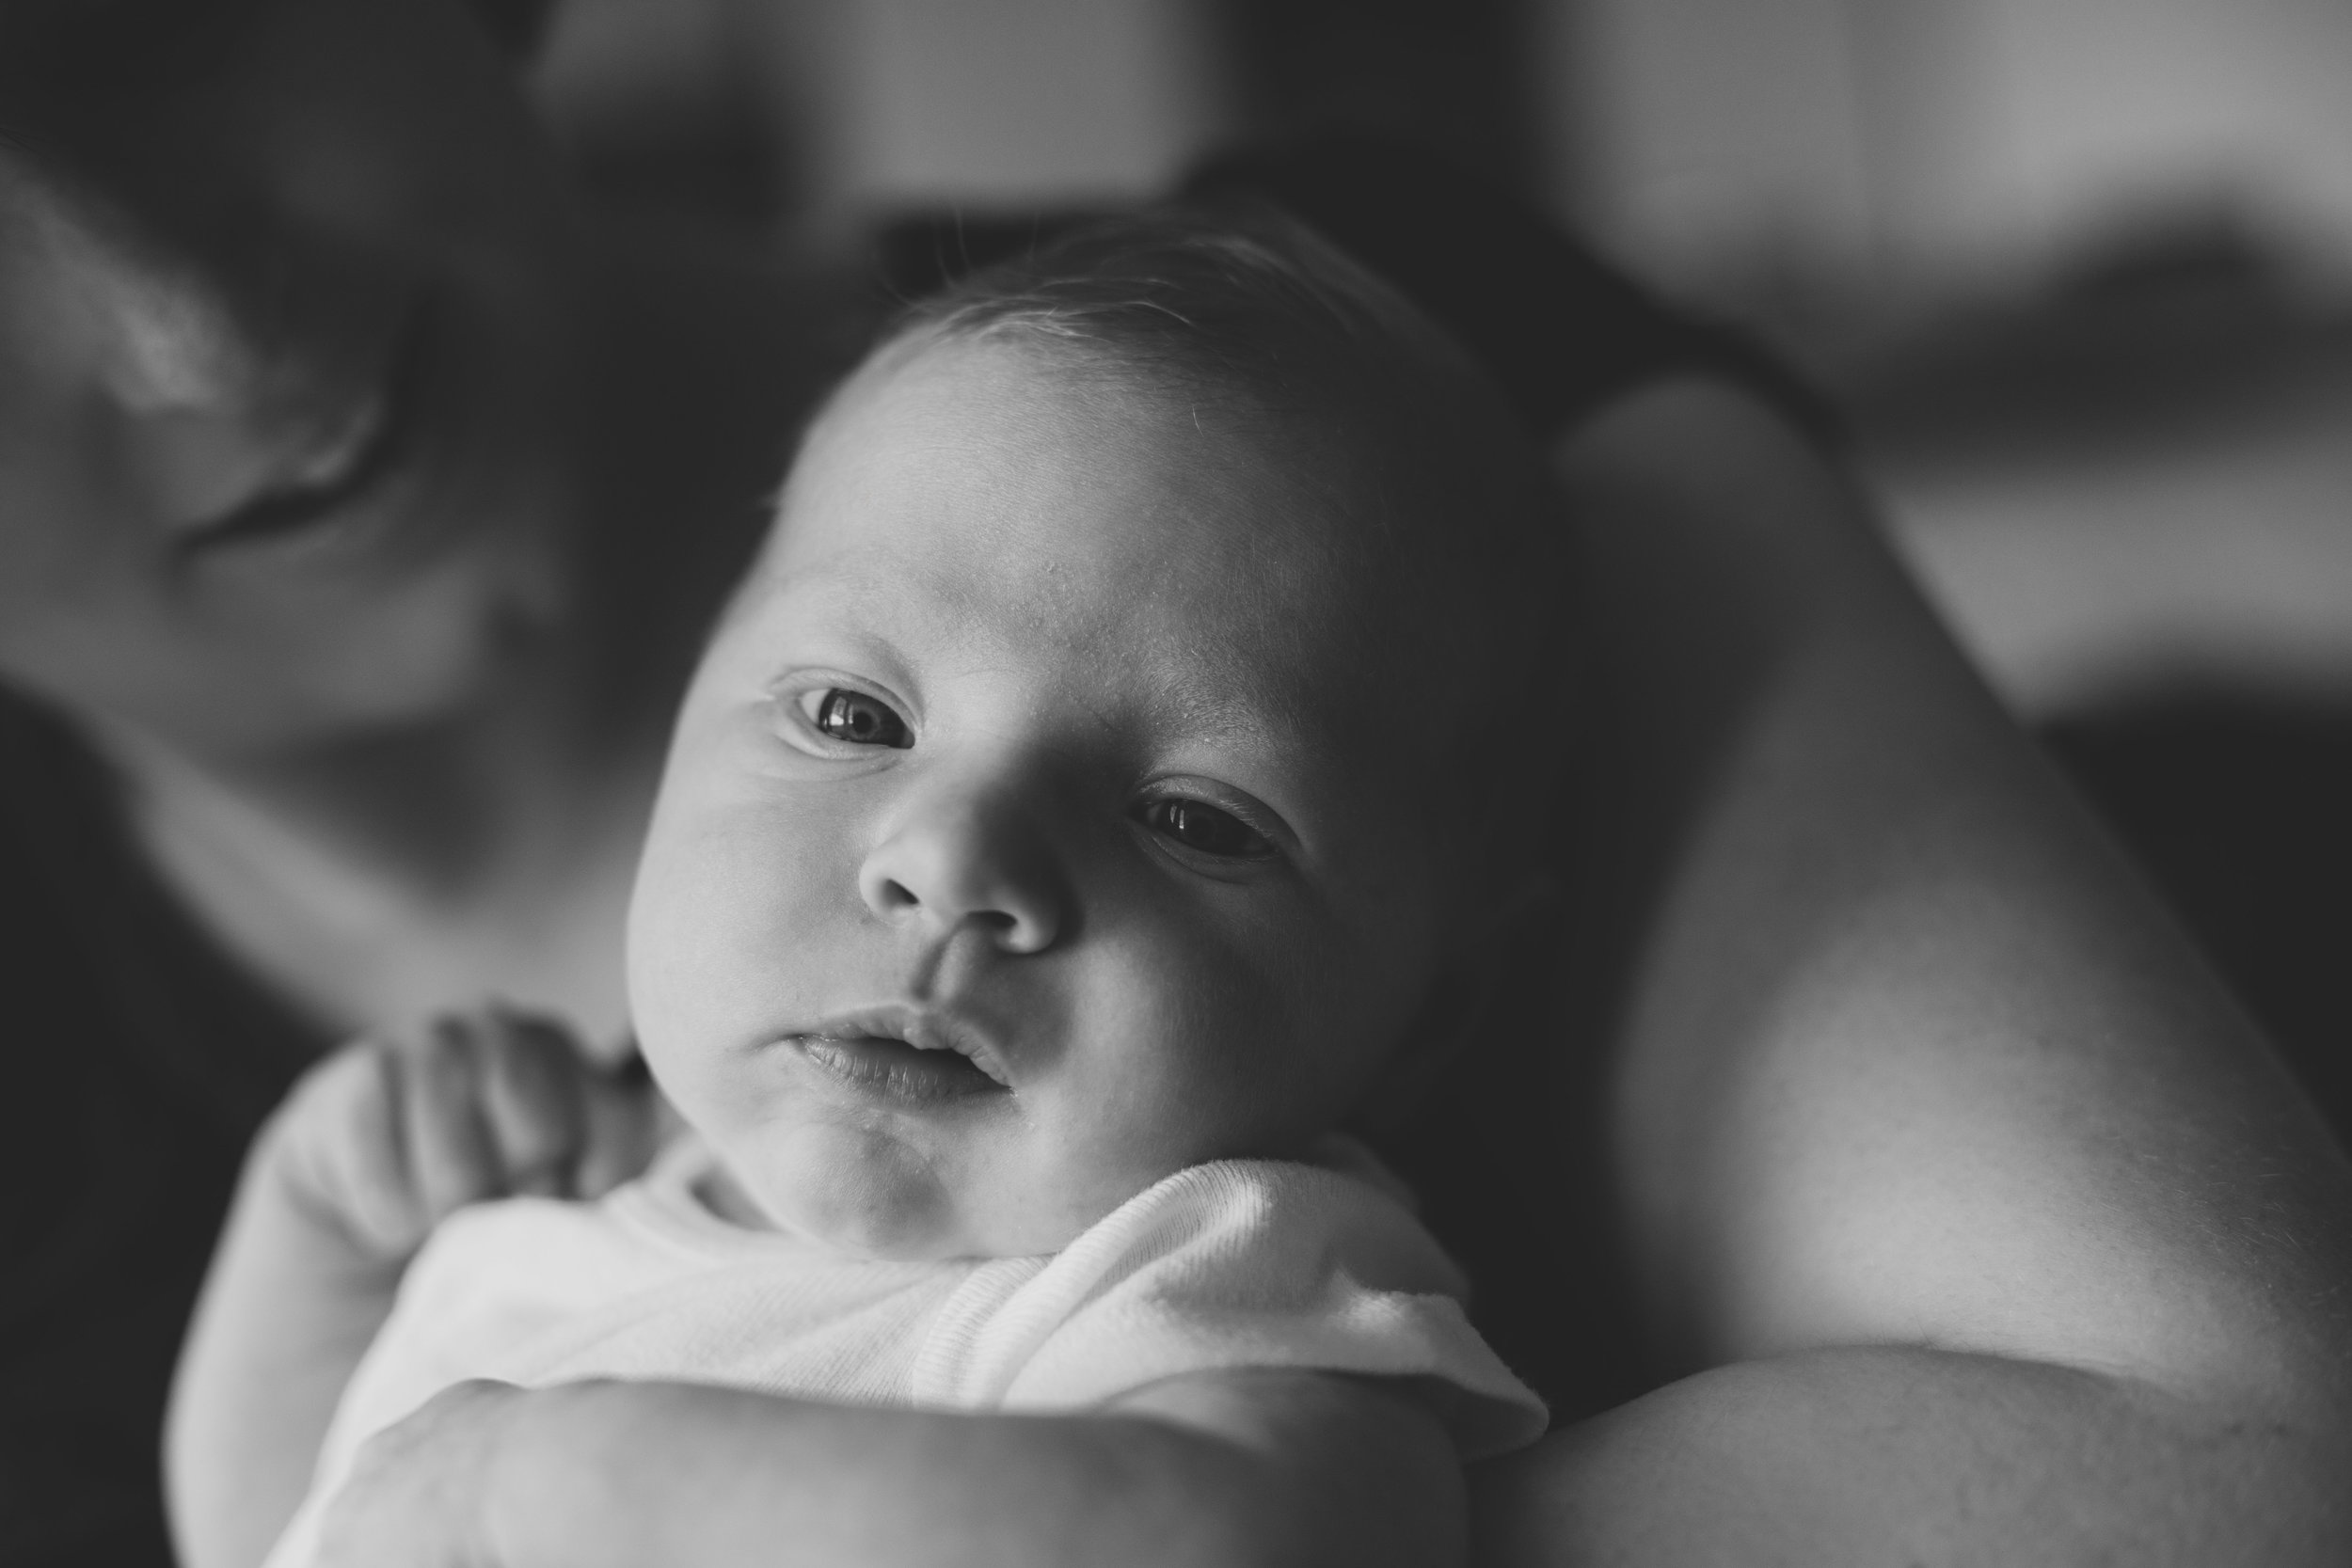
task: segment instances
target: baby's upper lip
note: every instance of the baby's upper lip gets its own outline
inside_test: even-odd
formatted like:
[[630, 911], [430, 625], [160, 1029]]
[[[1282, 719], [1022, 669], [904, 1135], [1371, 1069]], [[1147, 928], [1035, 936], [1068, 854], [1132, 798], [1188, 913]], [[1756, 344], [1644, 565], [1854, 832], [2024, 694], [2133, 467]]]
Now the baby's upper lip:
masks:
[[948, 1051], [966, 1057], [986, 1075], [1009, 1087], [1010, 1082], [1003, 1053], [987, 1032], [955, 1012], [913, 1004], [894, 1003], [856, 1008], [795, 1032], [803, 1036], [848, 1039], [879, 1037], [899, 1041], [922, 1051]]

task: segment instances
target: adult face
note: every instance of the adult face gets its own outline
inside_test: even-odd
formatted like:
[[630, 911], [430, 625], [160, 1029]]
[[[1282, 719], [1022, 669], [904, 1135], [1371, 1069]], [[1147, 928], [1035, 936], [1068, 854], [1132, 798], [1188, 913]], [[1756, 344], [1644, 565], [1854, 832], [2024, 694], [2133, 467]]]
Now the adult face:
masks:
[[563, 409], [576, 332], [575, 242], [556, 170], [513, 86], [509, 60], [482, 15], [457, 0], [0, 0], [0, 679], [201, 752], [261, 752], [445, 713], [473, 698], [515, 650], [560, 613]]

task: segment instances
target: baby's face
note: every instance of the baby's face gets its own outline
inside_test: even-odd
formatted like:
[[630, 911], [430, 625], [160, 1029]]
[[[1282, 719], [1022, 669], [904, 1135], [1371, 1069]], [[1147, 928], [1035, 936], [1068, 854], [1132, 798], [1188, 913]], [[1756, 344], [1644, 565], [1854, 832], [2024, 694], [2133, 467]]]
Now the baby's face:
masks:
[[757, 1208], [781, 1227], [858, 1253], [903, 1258], [1046, 1253], [1157, 1179], [1208, 1158], [1291, 1152], [1343, 1117], [1402, 1035], [1435, 965], [1437, 764], [1454, 766], [1428, 702], [1376, 679], [1333, 557], [1325, 504], [1206, 410], [1074, 381], [1032, 347], [936, 343], [855, 384], [815, 433], [789, 484], [770, 551], [706, 657], [682, 712], [632, 906], [629, 974], [638, 1029], [659, 1081]]

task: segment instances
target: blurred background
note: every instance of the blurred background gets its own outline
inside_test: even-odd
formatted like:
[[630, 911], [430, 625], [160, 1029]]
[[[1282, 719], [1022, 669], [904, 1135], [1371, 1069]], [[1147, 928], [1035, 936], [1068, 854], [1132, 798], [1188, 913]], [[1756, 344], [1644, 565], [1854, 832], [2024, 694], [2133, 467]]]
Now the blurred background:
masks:
[[1290, 129], [1375, 129], [1435, 144], [1516, 188], [1665, 292], [1765, 335], [1837, 401], [1901, 549], [1996, 688], [2074, 774], [2340, 1117], [2352, 1118], [2352, 4], [2344, 0], [565, 0], [536, 87], [588, 182], [618, 214], [717, 243], [818, 251], [851, 244], [878, 215], [949, 206], [980, 214], [1147, 196], [1206, 146]]

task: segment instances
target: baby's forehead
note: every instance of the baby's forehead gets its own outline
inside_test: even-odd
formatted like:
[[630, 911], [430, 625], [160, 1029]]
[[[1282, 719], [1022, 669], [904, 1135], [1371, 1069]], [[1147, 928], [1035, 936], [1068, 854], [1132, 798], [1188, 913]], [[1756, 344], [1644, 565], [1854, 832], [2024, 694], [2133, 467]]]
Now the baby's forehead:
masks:
[[882, 350], [818, 422], [787, 485], [769, 554], [785, 557], [803, 542], [835, 554], [858, 547], [908, 560], [935, 559], [960, 572], [1105, 564], [1141, 556], [1188, 578], [1224, 578], [1237, 600], [1294, 618], [1295, 631], [1321, 623], [1333, 609], [1395, 597], [1415, 547], [1399, 547], [1411, 521], [1360, 481], [1363, 454], [1343, 424], [1311, 407], [1280, 407], [1241, 389], [1168, 377], [1095, 349], [1052, 351], [1016, 339], [918, 341]]
[[824, 591], [859, 614], [930, 614], [965, 635], [1041, 643], [1081, 657], [1090, 640], [1132, 638], [1199, 668], [1189, 690], [1235, 692], [1266, 710], [1344, 719], [1376, 699], [1413, 597], [1399, 557], [1374, 533], [1394, 520], [1363, 516], [1339, 442], [1313, 426], [1208, 389], [1153, 381], [1115, 363], [1042, 352], [1025, 343], [984, 341], [893, 346], [876, 358], [819, 421], [787, 486], [754, 593]]

